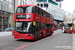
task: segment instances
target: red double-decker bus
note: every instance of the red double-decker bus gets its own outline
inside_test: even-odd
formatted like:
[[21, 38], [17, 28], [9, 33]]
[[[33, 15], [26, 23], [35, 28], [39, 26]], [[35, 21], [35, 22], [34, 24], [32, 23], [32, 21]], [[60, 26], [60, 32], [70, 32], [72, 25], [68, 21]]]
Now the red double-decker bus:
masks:
[[36, 5], [21, 5], [19, 6], [18, 6], [16, 11], [15, 18], [15, 27], [14, 25], [15, 28], [13, 33], [12, 33], [15, 39], [21, 39], [32, 40], [36, 40], [40, 38], [46, 37], [46, 36], [54, 34], [53, 33], [53, 25], [54, 21], [53, 20], [53, 16], [49, 13], [42, 9]]

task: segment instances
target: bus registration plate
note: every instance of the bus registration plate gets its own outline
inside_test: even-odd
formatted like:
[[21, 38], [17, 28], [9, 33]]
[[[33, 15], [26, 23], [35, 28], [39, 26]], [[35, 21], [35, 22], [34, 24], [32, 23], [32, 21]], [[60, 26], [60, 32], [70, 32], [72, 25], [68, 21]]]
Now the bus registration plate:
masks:
[[22, 39], [26, 39], [24, 38], [19, 38]]

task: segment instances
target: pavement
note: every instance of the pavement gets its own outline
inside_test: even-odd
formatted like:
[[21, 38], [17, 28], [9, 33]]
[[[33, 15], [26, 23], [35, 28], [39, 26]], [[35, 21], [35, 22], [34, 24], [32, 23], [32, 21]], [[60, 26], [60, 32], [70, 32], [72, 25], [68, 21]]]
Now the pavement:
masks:
[[73, 35], [73, 50], [75, 50], [75, 32]]
[[0, 32], [0, 38], [3, 37], [12, 36], [12, 32]]

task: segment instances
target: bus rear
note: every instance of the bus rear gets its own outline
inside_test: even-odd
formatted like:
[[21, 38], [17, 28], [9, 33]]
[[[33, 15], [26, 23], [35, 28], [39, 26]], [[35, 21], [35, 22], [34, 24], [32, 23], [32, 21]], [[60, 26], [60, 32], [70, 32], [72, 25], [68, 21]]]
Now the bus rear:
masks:
[[66, 33], [73, 33], [72, 27], [72, 23], [63, 23], [63, 32]]

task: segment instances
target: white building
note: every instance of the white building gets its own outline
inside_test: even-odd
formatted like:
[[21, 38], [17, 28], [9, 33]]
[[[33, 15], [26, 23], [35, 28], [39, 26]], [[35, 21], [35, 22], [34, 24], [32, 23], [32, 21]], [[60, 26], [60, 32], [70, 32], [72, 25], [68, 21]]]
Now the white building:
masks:
[[72, 18], [73, 18], [72, 14], [69, 12], [65, 11], [64, 18], [64, 22], [72, 22]]
[[[50, 3], [46, 3], [40, 2], [41, 3], [37, 2], [37, 6], [38, 4], [41, 8], [41, 4], [42, 4], [42, 8], [45, 10], [46, 10], [51, 13], [53, 14], [55, 20], [58, 21], [64, 21], [64, 10], [63, 10], [57, 6], [54, 5]], [[44, 6], [47, 5], [49, 6]]]
[[14, 13], [14, 0], [0, 0], [0, 31], [4, 31], [6, 28], [10, 27], [9, 22], [8, 23], [10, 15]]

